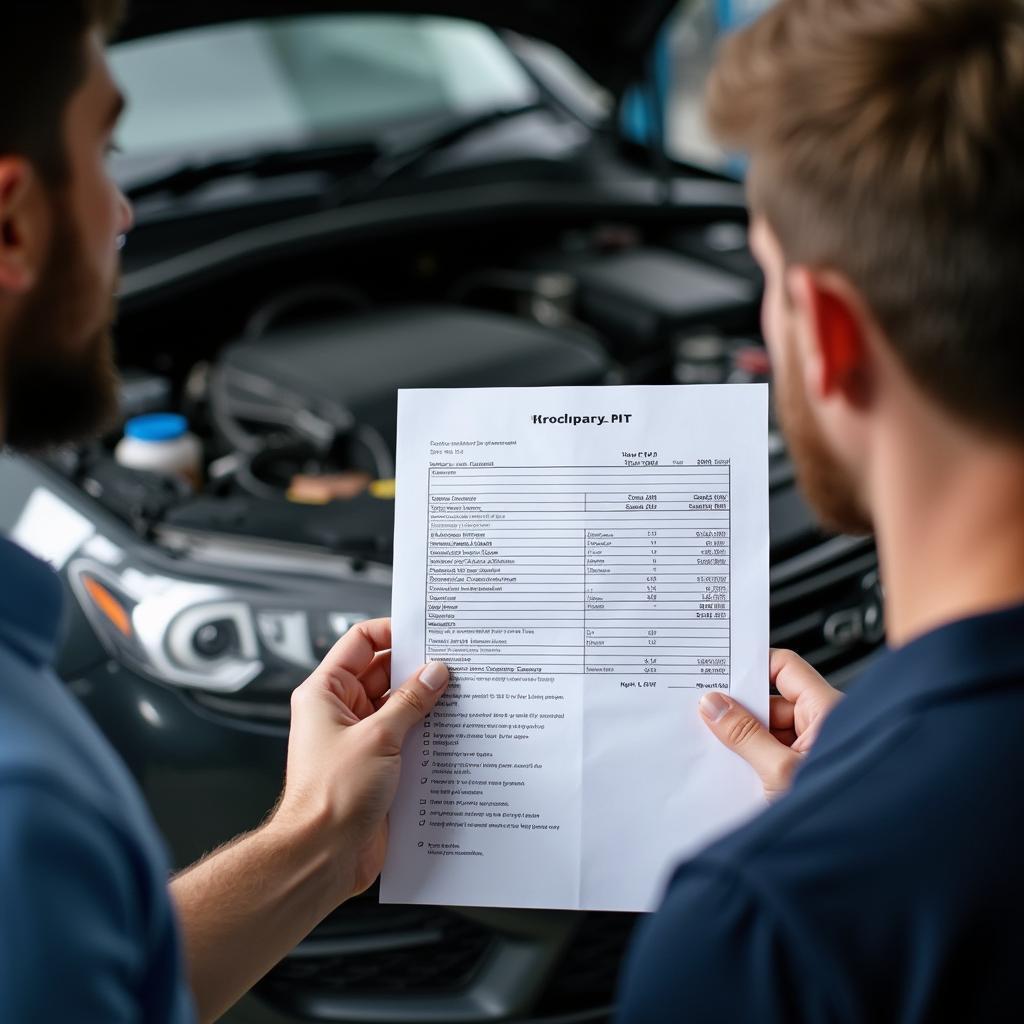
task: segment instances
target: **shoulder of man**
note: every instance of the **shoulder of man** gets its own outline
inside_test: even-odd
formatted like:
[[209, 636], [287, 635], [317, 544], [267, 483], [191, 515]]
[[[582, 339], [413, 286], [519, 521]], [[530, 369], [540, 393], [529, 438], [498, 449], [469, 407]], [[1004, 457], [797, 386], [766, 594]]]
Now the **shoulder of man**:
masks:
[[[850, 742], [824, 751], [805, 766], [788, 796], [678, 870], [659, 909], [639, 932], [624, 978], [621, 1024], [666, 1020], [667, 1008], [686, 1005], [689, 1024], [725, 1020], [832, 1022], [899, 1017], [912, 977], [928, 998], [956, 990], [963, 998], [964, 1015], [984, 1001], [984, 1019], [1002, 1019], [996, 1008], [1015, 986], [1017, 970], [1006, 958], [1017, 945], [1014, 930], [1024, 903], [1024, 876], [1019, 871], [1016, 838], [1024, 838], [1024, 807], [1016, 791], [1024, 760], [1018, 729], [1024, 710], [1024, 688], [1008, 686], [908, 706]], [[974, 934], [970, 949], [960, 949], [959, 936]]]
[[27, 773], [37, 780], [50, 779], [53, 785], [106, 816], [152, 848], [154, 857], [164, 860], [163, 847], [155, 833], [143, 797], [120, 755], [114, 750], [93, 719], [48, 666], [33, 664], [0, 640], [0, 780], [23, 777]]
[[9, 772], [0, 779], [0, 945], [0, 1020], [49, 1020], [186, 1022], [192, 1019], [167, 889], [142, 848], [114, 822], [80, 800], [79, 794], [51, 775], [28, 771], [16, 776]]
[[624, 969], [620, 991], [618, 1024], [661, 1024], [677, 1017], [691, 1024], [717, 1024], [722, 1021], [756, 1021], [760, 1024], [855, 1022], [857, 1018], [846, 995], [849, 982], [817, 945], [798, 917], [730, 865], [697, 858], [678, 871], [659, 910], [641, 925]]
[[119, 1020], [186, 1021], [193, 1019], [175, 921], [167, 888], [168, 864], [165, 849], [134, 779], [93, 721], [47, 666], [34, 664], [0, 642], [0, 950], [0, 1020]]

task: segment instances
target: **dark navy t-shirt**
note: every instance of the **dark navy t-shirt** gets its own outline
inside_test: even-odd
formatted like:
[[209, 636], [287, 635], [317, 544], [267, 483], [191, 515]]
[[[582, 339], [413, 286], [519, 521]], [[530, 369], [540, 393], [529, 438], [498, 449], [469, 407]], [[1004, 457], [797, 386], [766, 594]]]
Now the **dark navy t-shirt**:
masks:
[[51, 569], [0, 537], [0, 1022], [74, 1022], [78, 1024], [191, 1024], [195, 1019], [167, 885], [169, 863], [134, 780], [92, 722], [51, 671], [60, 618], [62, 589]]
[[662, 906], [642, 927], [625, 968], [618, 1019], [621, 1024], [741, 1024], [923, 1024], [927, 1022], [1018, 1022], [1024, 1015], [1024, 605], [948, 625], [880, 658], [831, 714], [789, 794], [757, 818], [678, 869]]

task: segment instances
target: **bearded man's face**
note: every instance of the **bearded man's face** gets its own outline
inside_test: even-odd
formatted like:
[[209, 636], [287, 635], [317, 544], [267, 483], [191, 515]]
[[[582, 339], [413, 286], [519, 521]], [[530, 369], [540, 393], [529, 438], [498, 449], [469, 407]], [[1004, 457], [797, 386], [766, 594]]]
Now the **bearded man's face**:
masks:
[[13, 234], [39, 240], [35, 249], [25, 244], [25, 253], [38, 252], [39, 264], [23, 291], [2, 296], [11, 311], [0, 340], [0, 442], [22, 450], [38, 450], [91, 437], [112, 425], [116, 417], [119, 390], [112, 349], [111, 330], [119, 269], [118, 238], [131, 228], [132, 211], [106, 167], [113, 133], [124, 102], [110, 74], [99, 33], [93, 30], [82, 39], [87, 70], [81, 85], [70, 97], [61, 121], [67, 171], [60, 182], [28, 179], [35, 190], [34, 219], [23, 213], [25, 220]]
[[[37, 451], [59, 444], [87, 439], [111, 427], [117, 416], [119, 387], [114, 362], [111, 328], [114, 312], [114, 295], [103, 296], [110, 283], [96, 280], [85, 259], [79, 233], [62, 199], [55, 202], [54, 226], [49, 254], [35, 289], [25, 297], [23, 309], [13, 325], [7, 343], [2, 374], [6, 395], [6, 442], [16, 450]], [[89, 323], [99, 302], [106, 306], [99, 325], [82, 338], [83, 323]]]

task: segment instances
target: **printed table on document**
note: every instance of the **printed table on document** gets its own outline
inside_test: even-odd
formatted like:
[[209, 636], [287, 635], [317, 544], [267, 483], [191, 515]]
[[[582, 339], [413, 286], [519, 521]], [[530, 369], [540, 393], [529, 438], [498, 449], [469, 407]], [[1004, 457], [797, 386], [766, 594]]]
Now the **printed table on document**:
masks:
[[495, 466], [430, 468], [426, 590], [426, 658], [446, 661], [456, 680], [567, 675], [607, 675], [642, 686], [728, 689], [730, 665], [730, 467], [724, 459], [713, 465], [689, 463], [593, 466]]

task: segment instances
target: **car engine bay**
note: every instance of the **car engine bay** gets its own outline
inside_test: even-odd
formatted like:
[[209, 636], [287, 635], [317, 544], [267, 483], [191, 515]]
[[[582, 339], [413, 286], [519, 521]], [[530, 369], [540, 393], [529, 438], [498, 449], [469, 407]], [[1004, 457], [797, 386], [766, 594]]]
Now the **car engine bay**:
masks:
[[[405, 265], [409, 294], [394, 294], [395, 281], [375, 276], [377, 254], [371, 254], [356, 280], [335, 277], [289, 281], [257, 299], [233, 294], [231, 327], [205, 351], [195, 351], [196, 341], [157, 343], [153, 337], [184, 316], [183, 330], [194, 337], [202, 330], [186, 311], [206, 304], [198, 297], [138, 326], [126, 316], [120, 327], [123, 419], [169, 410], [183, 414], [203, 444], [204, 482], [195, 494], [171, 480], [118, 466], [110, 458], [116, 433], [64, 463], [92, 495], [143, 531], [162, 525], [266, 537], [388, 560], [391, 518], [380, 510], [394, 471], [396, 388], [576, 385], [766, 380], [767, 357], [756, 333], [759, 281], [678, 250], [645, 244], [630, 227], [602, 225], [589, 231], [564, 232], [557, 244], [501, 265], [447, 268], [446, 253], [420, 243], [416, 252], [390, 246], [389, 262]], [[737, 225], [731, 234], [717, 226], [728, 247], [745, 246], [745, 233]]]

